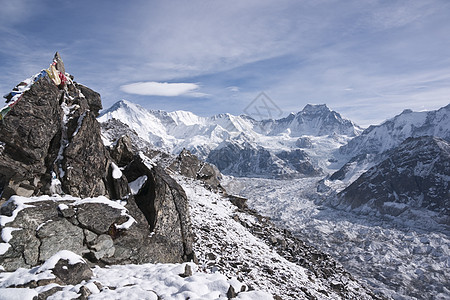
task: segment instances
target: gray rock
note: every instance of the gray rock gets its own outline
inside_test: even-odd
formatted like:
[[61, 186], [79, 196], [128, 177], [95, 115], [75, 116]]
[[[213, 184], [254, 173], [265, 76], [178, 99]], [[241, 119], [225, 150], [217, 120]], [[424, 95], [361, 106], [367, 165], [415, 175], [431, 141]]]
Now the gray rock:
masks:
[[237, 297], [238, 293], [236, 293], [235, 288], [234, 290], [233, 286], [230, 285], [230, 286], [226, 294], [228, 299], [232, 299]]
[[93, 272], [86, 263], [82, 263], [80, 262], [75, 264], [71, 264], [66, 260], [60, 259], [52, 270], [52, 272], [56, 277], [62, 281], [64, 285], [74, 285], [78, 284], [84, 280], [88, 281], [93, 276]]
[[2, 198], [7, 199], [18, 192], [23, 194], [23, 189], [27, 190], [24, 194], [29, 194], [31, 189], [36, 195], [50, 179], [49, 174], [46, 179], [48, 151], [58, 139], [61, 122], [62, 111], [59, 102], [61, 93], [47, 76], [36, 81], [31, 88], [23, 94], [21, 100], [17, 102], [5, 118], [0, 123], [0, 141], [5, 144], [4, 149], [0, 155], [0, 181], [3, 191]]
[[193, 239], [192, 235], [188, 202], [187, 198], [184, 191], [179, 184], [166, 173], [162, 168], [155, 166], [150, 167], [141, 157], [136, 156], [132, 163], [131, 162], [123, 172], [130, 182], [143, 175], [146, 175], [148, 179], [137, 195], [134, 196], [136, 203], [145, 216], [149, 225], [150, 231], [154, 232], [153, 240], [160, 248], [159, 252], [153, 251], [158, 258], [163, 260], [188, 261], [194, 258], [192, 247], [192, 243]]
[[85, 237], [85, 241], [87, 245], [91, 245], [97, 238], [97, 235], [91, 231], [86, 229], [83, 229], [84, 237]]
[[220, 172], [215, 166], [202, 161], [185, 149], [183, 150], [172, 163], [169, 167], [169, 169], [180, 174], [190, 178], [197, 179], [202, 181], [208, 186], [214, 190], [223, 190], [220, 184], [221, 176]]
[[56, 64], [56, 69], [60, 72], [64, 74], [65, 74], [65, 69], [64, 64], [60, 55], [58, 52], [56, 52], [53, 60]]
[[101, 98], [100, 94], [85, 86], [78, 83], [76, 83], [76, 86], [81, 92], [84, 96], [88, 103], [90, 111], [93, 112], [94, 116], [97, 117], [99, 116], [99, 112], [102, 108]]
[[184, 278], [192, 276], [193, 273], [191, 268], [190, 265], [186, 264], [185, 267], [185, 269], [183, 273], [181, 274], [179, 274], [179, 276]]
[[59, 220], [47, 222], [37, 230], [37, 235], [41, 243], [39, 250], [39, 261], [43, 262], [61, 250], [68, 250], [77, 253], [81, 253], [87, 250], [83, 245], [84, 238], [83, 234], [83, 230], [79, 227], [72, 225], [67, 219], [59, 219]]
[[59, 291], [63, 290], [63, 287], [59, 286], [56, 286], [52, 288], [43, 292], [39, 293], [37, 300], [45, 300], [52, 295]]
[[82, 227], [94, 232], [97, 234], [106, 234], [114, 224], [121, 224], [126, 221], [128, 221], [126, 217], [121, 215], [121, 211], [117, 209], [110, 206], [99, 203], [86, 203], [77, 206], [77, 218], [80, 223]]
[[98, 237], [95, 241], [95, 243], [91, 246], [89, 247], [94, 250], [95, 250], [94, 255], [97, 260], [99, 260], [104, 257], [111, 257], [113, 256], [115, 252], [114, 243], [111, 237], [108, 235], [103, 234], [103, 235], [98, 236]]
[[131, 162], [134, 158], [135, 152], [133, 148], [131, 138], [127, 135], [123, 135], [116, 141], [114, 147], [110, 150], [110, 154], [112, 158], [120, 167], [125, 166]]

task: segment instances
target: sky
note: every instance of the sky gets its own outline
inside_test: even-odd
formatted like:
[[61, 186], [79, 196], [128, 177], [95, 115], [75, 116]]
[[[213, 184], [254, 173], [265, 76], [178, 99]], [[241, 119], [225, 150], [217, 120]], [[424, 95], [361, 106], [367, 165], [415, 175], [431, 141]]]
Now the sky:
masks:
[[329, 108], [362, 126], [377, 124], [400, 113], [405, 109], [417, 111], [438, 109], [450, 103], [450, 0], [411, 0], [407, 1], [387, 0], [279, 0], [275, 1], [257, 0], [126, 1], [0, 0], [0, 94], [5, 94], [19, 82], [48, 67], [55, 52], [59, 51], [68, 71], [76, 80], [101, 94], [104, 109], [123, 98], [149, 109], [172, 111], [185, 109], [203, 117], [222, 113], [259, 115], [253, 113], [268, 103], [271, 108], [269, 116], [275, 118], [299, 111], [307, 104], [327, 104]]

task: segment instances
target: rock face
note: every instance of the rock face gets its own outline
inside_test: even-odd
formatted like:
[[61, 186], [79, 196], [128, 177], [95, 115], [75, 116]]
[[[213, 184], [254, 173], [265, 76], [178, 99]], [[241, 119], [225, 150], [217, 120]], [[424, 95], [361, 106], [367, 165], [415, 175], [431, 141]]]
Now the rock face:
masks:
[[445, 140], [434, 137], [421, 137], [419, 138], [409, 138], [398, 147], [389, 152], [388, 158], [370, 169], [344, 190], [340, 194], [341, 204], [348, 205], [354, 209], [366, 205], [375, 208], [383, 213], [397, 215], [409, 208], [423, 208], [450, 216], [450, 204], [449, 183], [448, 179], [450, 175], [450, 144]]
[[0, 140], [4, 147], [0, 155], [0, 183], [4, 191], [1, 198], [5, 199], [14, 194], [26, 196], [49, 194], [52, 180], [52, 171], [61, 183], [63, 192], [72, 195], [82, 197], [89, 197], [107, 194], [105, 183], [109, 162], [108, 158], [100, 137], [100, 128], [95, 118], [98, 114], [99, 104], [99, 96], [91, 90], [75, 83], [68, 79], [66, 86], [62, 89], [54, 84], [47, 75], [39, 79], [25, 92], [0, 125]]
[[[0, 191], [3, 204], [0, 213], [0, 229], [2, 233], [0, 244], [0, 264], [9, 271], [22, 267], [30, 268], [43, 262], [60, 250], [69, 250], [94, 263], [107, 264], [162, 262], [180, 262], [194, 259], [188, 202], [183, 189], [161, 168], [155, 165], [149, 158], [157, 155], [149, 149], [146, 156], [137, 152], [128, 137], [122, 137], [110, 149], [103, 145], [99, 122], [95, 119], [101, 106], [100, 94], [73, 81], [73, 77], [66, 74], [67, 82], [57, 87], [45, 72], [40, 72], [41, 76], [32, 78], [31, 83], [0, 124]], [[65, 68], [58, 53], [53, 60], [60, 72]], [[137, 188], [136, 179], [140, 184], [135, 192], [130, 186]]]

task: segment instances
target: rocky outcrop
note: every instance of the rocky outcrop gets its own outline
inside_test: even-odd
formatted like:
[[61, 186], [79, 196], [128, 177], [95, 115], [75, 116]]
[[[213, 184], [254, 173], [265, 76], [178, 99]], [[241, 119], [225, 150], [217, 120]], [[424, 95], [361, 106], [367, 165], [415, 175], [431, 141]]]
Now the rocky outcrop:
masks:
[[450, 214], [449, 208], [450, 204], [449, 183], [448, 179], [450, 175], [450, 144], [445, 140], [434, 137], [421, 137], [417, 138], [409, 138], [398, 147], [389, 152], [388, 158], [370, 169], [339, 194], [341, 205], [349, 205], [353, 210], [367, 204], [382, 213], [397, 215], [410, 208], [423, 208], [446, 215]]
[[[130, 200], [123, 205], [103, 197], [80, 199], [67, 196], [63, 197], [42, 196], [38, 198], [26, 198], [14, 196], [2, 208], [0, 218], [3, 242], [0, 247], [6, 251], [0, 255], [0, 264], [8, 271], [13, 271], [20, 267], [29, 268], [42, 263], [60, 250], [69, 250], [82, 256], [92, 263], [109, 264], [157, 262], [180, 262], [193, 259], [191, 230], [186, 199], [183, 190], [167, 177], [163, 178], [156, 172], [149, 171], [152, 182], [156, 187], [155, 198], [151, 201], [144, 195], [136, 195], [144, 214], [140, 211], [134, 201]], [[150, 226], [145, 217], [152, 219]], [[150, 186], [145, 190], [150, 192]], [[146, 214], [151, 210], [151, 215]]]
[[[130, 138], [124, 136], [108, 149], [103, 144], [100, 127], [96, 117], [101, 106], [100, 94], [73, 81], [73, 77], [65, 72], [66, 84], [57, 86], [45, 71], [29, 80], [27, 88], [0, 124], [0, 191], [3, 202], [0, 213], [0, 228], [2, 235], [0, 242], [0, 265], [9, 271], [22, 267], [29, 268], [40, 264], [60, 250], [69, 250], [84, 257], [89, 263], [110, 264], [160, 262], [180, 262], [194, 259], [188, 202], [183, 189], [161, 168], [154, 165], [150, 158], [160, 154], [147, 149], [146, 155], [138, 153]], [[58, 53], [53, 61], [59, 71], [64, 75], [64, 66]]]
[[169, 169], [174, 172], [178, 173], [184, 176], [202, 181], [208, 186], [214, 190], [223, 190], [220, 184], [221, 176], [220, 172], [216, 166], [209, 164], [198, 159], [198, 157], [192, 154], [188, 150], [184, 149], [183, 150], [171, 164], [170, 163]]
[[[3, 191], [2, 198], [7, 199], [14, 194], [26, 196], [49, 194], [52, 183], [52, 176], [58, 180], [64, 193], [82, 197], [89, 197], [103, 195], [107, 195], [105, 183], [109, 162], [108, 157], [101, 140], [99, 125], [95, 118], [101, 105], [99, 95], [91, 90], [75, 83], [69, 78], [64, 86], [56, 86], [49, 76], [42, 76], [25, 91], [19, 100], [0, 124], [0, 141], [4, 144], [4, 148], [0, 155], [0, 181]], [[58, 55], [54, 57], [57, 62], [57, 67], [65, 71], [62, 61]]]

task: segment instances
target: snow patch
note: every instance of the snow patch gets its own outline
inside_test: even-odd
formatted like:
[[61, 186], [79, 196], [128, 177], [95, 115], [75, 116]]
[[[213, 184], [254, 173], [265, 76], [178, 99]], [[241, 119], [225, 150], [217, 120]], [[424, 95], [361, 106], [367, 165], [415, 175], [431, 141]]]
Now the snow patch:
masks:
[[134, 195], [138, 194], [143, 185], [145, 184], [148, 178], [146, 175], [144, 175], [137, 178], [137, 179], [129, 183], [129, 186], [132, 194]]
[[112, 177], [115, 179], [119, 179], [123, 176], [122, 172], [118, 166], [113, 162], [111, 163], [112, 169]]
[[21, 228], [5, 227], [1, 229], [1, 236], [2, 240], [6, 243], [10, 243], [9, 242], [12, 238], [12, 232], [15, 231], [21, 230]]
[[73, 265], [79, 263], [86, 263], [84, 259], [80, 256], [70, 251], [66, 250], [63, 250], [58, 252], [45, 261], [45, 263], [35, 270], [36, 274], [42, 273], [48, 270], [49, 270], [53, 269], [59, 260], [67, 260], [70, 265]]
[[0, 243], [0, 255], [2, 255], [6, 253], [11, 246], [9, 243]]
[[0, 300], [29, 300], [36, 299], [38, 296], [38, 292], [34, 290], [27, 288], [18, 288], [12, 289], [0, 288]]

